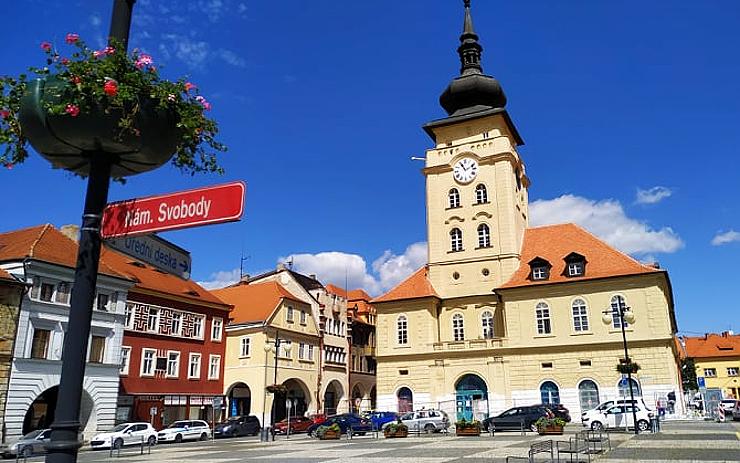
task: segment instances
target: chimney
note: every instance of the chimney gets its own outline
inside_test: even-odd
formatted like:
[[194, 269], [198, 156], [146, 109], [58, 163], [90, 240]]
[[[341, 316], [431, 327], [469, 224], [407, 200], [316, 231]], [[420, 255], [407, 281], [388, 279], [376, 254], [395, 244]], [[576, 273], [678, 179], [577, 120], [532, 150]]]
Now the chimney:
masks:
[[659, 262], [657, 261], [655, 261], [651, 263], [650, 266], [656, 269], [660, 269], [661, 268]]
[[60, 232], [75, 242], [79, 242], [79, 226], [72, 224], [67, 224], [69, 225], [64, 225], [60, 227]]
[[276, 269], [277, 271], [281, 271], [286, 270], [286, 267], [284, 263], [278, 263]]
[[317, 279], [317, 275], [315, 274], [310, 274], [307, 276], [311, 279], [315, 280]]
[[239, 282], [242, 283], [248, 283], [250, 276], [249, 274], [243, 274], [240, 279]]
[[734, 334], [733, 331], [729, 330], [725, 331], [724, 331], [721, 333], [722, 337], [727, 338], [730, 336], [732, 336]]

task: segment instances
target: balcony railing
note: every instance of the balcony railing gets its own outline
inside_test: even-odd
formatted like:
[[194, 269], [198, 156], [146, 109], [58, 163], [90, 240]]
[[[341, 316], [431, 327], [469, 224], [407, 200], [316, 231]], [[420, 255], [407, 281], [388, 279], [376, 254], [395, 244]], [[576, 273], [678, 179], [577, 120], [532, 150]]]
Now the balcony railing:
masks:
[[433, 344], [434, 351], [453, 350], [485, 349], [504, 347], [506, 341], [502, 338], [492, 338], [488, 339], [474, 339], [459, 341], [445, 341]]

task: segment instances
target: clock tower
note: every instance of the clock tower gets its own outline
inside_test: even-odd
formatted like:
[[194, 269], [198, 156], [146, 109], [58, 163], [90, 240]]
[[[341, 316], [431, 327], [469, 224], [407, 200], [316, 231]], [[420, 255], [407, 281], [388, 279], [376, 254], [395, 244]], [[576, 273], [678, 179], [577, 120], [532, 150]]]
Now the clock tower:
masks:
[[434, 147], [427, 150], [424, 173], [426, 177], [429, 260], [428, 278], [441, 298], [449, 298], [491, 294], [492, 289], [506, 282], [519, 266], [524, 231], [528, 222], [527, 195], [528, 179], [517, 149], [523, 142], [505, 108], [506, 98], [499, 81], [483, 73], [481, 62], [482, 48], [473, 27], [469, 0], [465, 0], [464, 26], [458, 49], [461, 63], [460, 75], [453, 79], [440, 97], [440, 103], [449, 116], [425, 124], [423, 128], [434, 142]]

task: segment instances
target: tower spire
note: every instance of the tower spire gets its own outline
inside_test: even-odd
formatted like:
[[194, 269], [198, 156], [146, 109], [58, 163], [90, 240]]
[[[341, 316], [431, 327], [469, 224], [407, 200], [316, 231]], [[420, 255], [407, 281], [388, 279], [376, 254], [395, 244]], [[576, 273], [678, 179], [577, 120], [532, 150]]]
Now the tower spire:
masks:
[[461, 75], [478, 74], [482, 73], [481, 59], [482, 47], [478, 42], [478, 36], [475, 32], [470, 8], [471, 0], [464, 0], [465, 13], [464, 18], [463, 32], [460, 37], [461, 45], [457, 49], [461, 62]]

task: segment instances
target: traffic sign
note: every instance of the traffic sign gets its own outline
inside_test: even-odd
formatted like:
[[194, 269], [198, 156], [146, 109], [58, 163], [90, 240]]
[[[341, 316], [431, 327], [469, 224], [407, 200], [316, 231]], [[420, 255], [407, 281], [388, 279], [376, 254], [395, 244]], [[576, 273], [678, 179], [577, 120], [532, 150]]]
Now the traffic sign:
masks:
[[706, 388], [705, 379], [705, 377], [697, 377], [697, 384], [699, 388]]
[[109, 204], [104, 210], [101, 234], [103, 238], [140, 235], [150, 233], [239, 220], [243, 214], [246, 186], [243, 182], [232, 182], [232, 183], [143, 198], [137, 198]]
[[221, 409], [222, 407], [222, 397], [218, 396], [214, 396], [216, 397], [213, 397], [213, 408], [216, 409]]
[[141, 235], [141, 236], [113, 238], [106, 241], [106, 245], [130, 256], [140, 260], [166, 272], [174, 274], [184, 279], [189, 279], [191, 271], [191, 257], [189, 252], [155, 235]]

